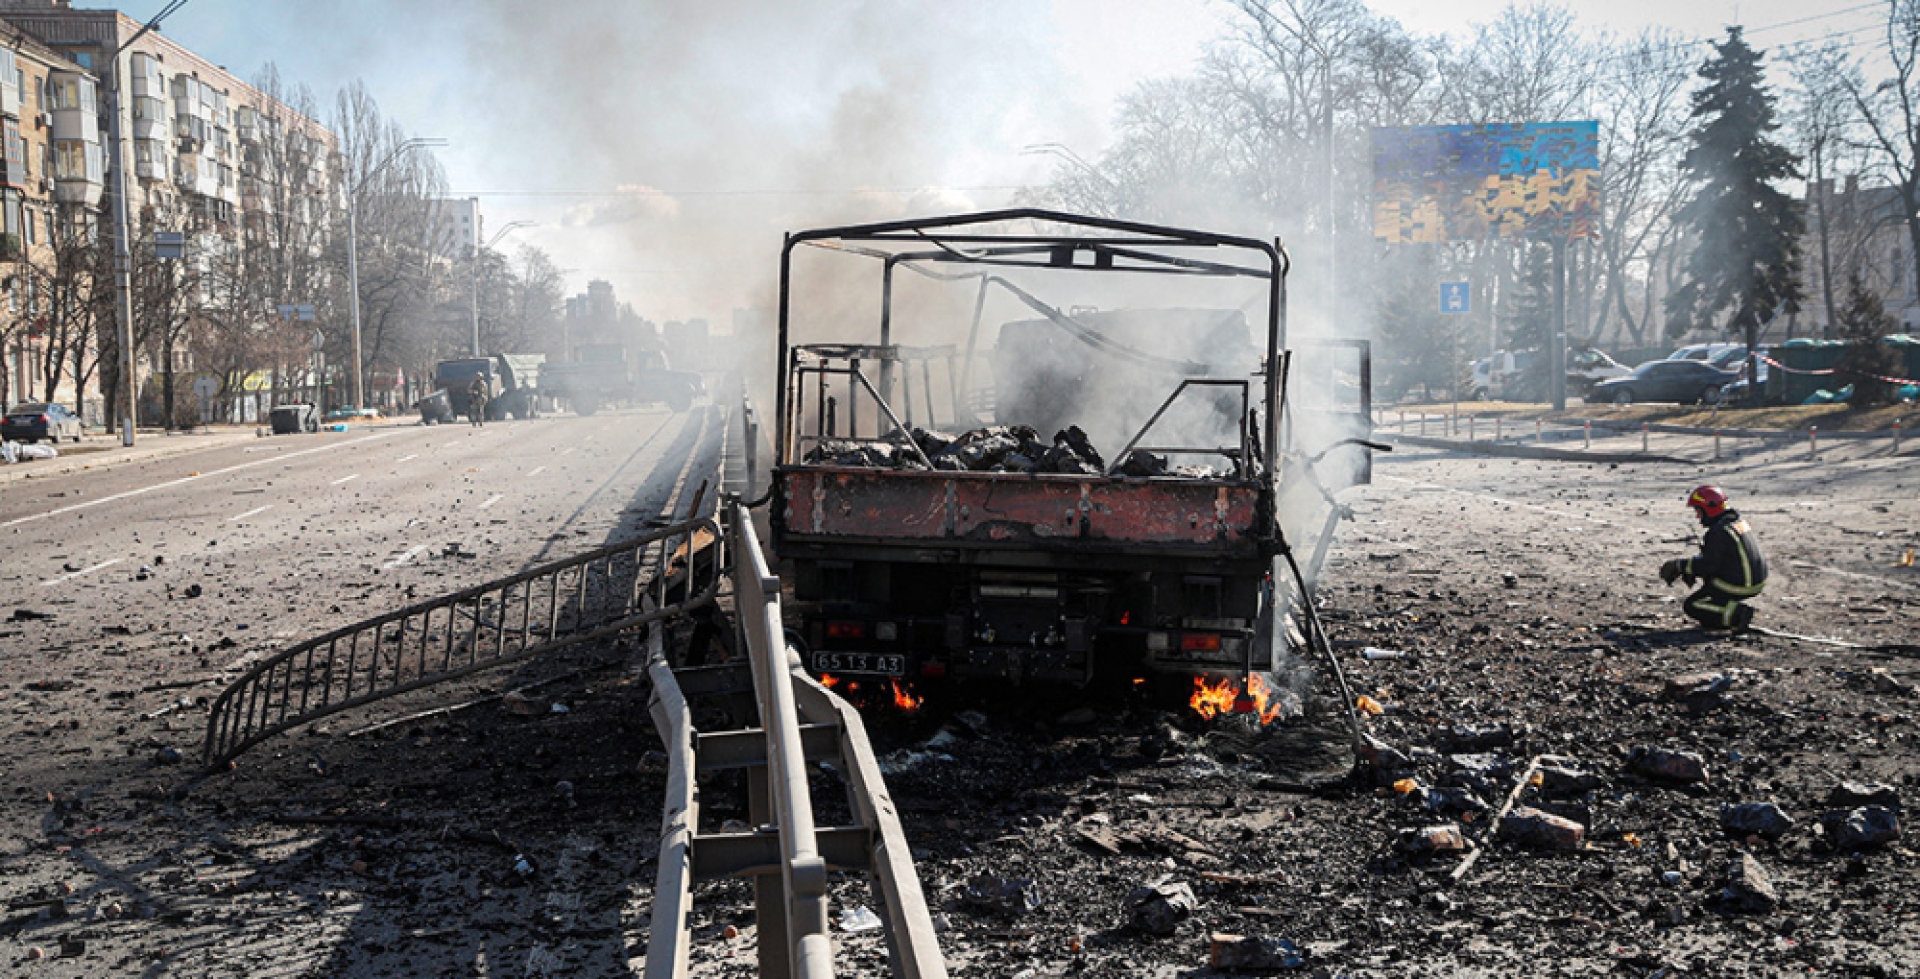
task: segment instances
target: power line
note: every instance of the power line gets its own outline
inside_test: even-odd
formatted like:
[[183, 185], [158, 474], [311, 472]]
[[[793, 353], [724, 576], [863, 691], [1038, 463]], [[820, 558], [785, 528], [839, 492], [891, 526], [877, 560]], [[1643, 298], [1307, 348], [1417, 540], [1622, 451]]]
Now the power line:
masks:
[[[822, 190], [768, 189], [675, 190], [652, 188], [601, 190], [568, 190], [556, 191], [522, 190], [455, 191], [450, 196], [459, 197], [601, 198], [644, 197], [716, 197], [783, 196], [794, 197], [857, 196], [867, 194], [916, 194], [930, 187], [909, 188], [862, 188]], [[963, 191], [1001, 191], [1025, 189], [1027, 185], [974, 185], [955, 187], [940, 186], [931, 189]]]

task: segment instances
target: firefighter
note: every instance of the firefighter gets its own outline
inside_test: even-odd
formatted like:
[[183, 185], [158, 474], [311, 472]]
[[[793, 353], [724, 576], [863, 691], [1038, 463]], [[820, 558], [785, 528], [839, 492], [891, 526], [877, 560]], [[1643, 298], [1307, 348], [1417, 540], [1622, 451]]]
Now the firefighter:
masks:
[[488, 399], [488, 386], [485, 374], [476, 374], [470, 384], [468, 394], [468, 413], [471, 424], [476, 427], [483, 426]]
[[1754, 613], [1744, 600], [1760, 595], [1767, 577], [1766, 564], [1749, 524], [1729, 506], [1727, 497], [1719, 488], [1704, 484], [1691, 493], [1686, 500], [1706, 529], [1700, 553], [1690, 558], [1669, 560], [1662, 565], [1660, 575], [1669, 586], [1676, 579], [1684, 579], [1690, 587], [1698, 581], [1700, 586], [1683, 603], [1684, 611], [1704, 627], [1744, 631], [1751, 623]]

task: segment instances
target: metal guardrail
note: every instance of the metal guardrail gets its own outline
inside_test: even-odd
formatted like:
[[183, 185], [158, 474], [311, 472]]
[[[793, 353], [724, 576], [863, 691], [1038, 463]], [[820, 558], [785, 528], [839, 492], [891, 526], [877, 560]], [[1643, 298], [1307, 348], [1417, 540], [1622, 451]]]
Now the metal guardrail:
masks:
[[253, 666], [214, 700], [202, 755], [208, 769], [217, 769], [264, 740], [320, 718], [420, 688], [634, 628], [709, 604], [718, 594], [724, 570], [721, 561], [687, 561], [684, 575], [678, 565], [707, 541], [720, 539], [722, 528], [718, 513], [666, 526], [647, 534], [350, 625], [295, 645]]
[[[856, 709], [811, 678], [785, 644], [779, 602], [779, 580], [768, 571], [747, 509], [735, 502], [728, 511], [735, 607], [744, 637], [762, 727], [708, 734], [694, 730], [685, 694], [661, 644], [651, 646], [652, 712], [670, 762], [646, 971], [647, 979], [684, 979], [688, 966], [688, 924], [693, 880], [745, 875], [754, 879], [760, 975], [820, 979], [834, 975], [826, 889], [828, 869], [867, 871], [873, 884], [889, 948], [892, 975], [918, 979], [945, 979], [947, 972], [899, 819]], [[700, 834], [696, 775], [743, 768], [748, 777], [751, 832]], [[858, 825], [820, 828], [814, 824], [808, 765], [823, 760], [841, 774]]]

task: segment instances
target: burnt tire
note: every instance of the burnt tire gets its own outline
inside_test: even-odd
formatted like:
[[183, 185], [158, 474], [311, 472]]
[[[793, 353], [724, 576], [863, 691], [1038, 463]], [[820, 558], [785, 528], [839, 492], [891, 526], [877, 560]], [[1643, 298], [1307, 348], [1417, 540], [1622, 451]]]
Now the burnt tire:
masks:
[[667, 398], [667, 405], [673, 413], [682, 413], [688, 411], [692, 406], [694, 398], [691, 389], [683, 387], [670, 392]]

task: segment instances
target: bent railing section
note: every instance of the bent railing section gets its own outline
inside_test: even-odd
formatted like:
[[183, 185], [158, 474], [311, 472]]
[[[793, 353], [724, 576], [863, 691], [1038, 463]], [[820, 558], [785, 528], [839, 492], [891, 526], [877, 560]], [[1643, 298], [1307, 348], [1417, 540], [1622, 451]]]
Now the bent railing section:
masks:
[[219, 696], [212, 706], [203, 751], [204, 764], [215, 770], [268, 738], [334, 713], [681, 614], [714, 601], [726, 568], [718, 556], [702, 556], [703, 547], [724, 538], [719, 513], [666, 526], [647, 534], [353, 624], [300, 643], [254, 665]]

